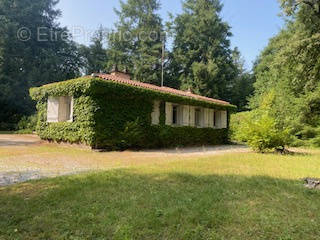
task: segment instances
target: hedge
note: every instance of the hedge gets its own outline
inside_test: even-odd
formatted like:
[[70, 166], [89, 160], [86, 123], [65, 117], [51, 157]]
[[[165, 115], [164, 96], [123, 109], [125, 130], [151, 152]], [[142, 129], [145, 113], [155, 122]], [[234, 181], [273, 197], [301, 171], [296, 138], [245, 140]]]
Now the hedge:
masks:
[[[165, 125], [165, 101], [211, 108], [218, 110], [227, 109], [229, 113], [235, 106], [225, 106], [213, 103], [206, 102], [147, 89], [139, 88], [97, 78], [86, 77], [77, 79], [47, 85], [37, 88], [32, 88], [29, 93], [33, 99], [37, 101], [38, 119], [36, 131], [42, 139], [60, 142], [79, 143], [85, 144], [95, 148], [115, 149], [138, 148], [149, 148], [166, 147], [223, 144], [228, 142], [228, 129], [221, 129], [186, 127], [173, 127]], [[74, 100], [74, 121], [70, 123], [69, 122], [57, 123], [47, 123], [46, 118], [47, 100], [48, 96], [73, 96]], [[153, 101], [156, 99], [161, 101], [160, 121], [160, 125], [156, 126], [151, 126], [151, 114], [153, 107]]]

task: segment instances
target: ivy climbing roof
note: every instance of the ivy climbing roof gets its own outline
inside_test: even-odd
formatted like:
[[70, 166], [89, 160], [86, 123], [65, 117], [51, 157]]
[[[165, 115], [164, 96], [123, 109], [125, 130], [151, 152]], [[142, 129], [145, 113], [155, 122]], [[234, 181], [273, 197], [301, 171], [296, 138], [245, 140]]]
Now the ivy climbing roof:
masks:
[[190, 92], [184, 91], [179, 90], [167, 87], [162, 87], [151, 84], [141, 82], [132, 80], [118, 76], [113, 75], [109, 74], [94, 74], [94, 78], [95, 77], [106, 80], [116, 82], [120, 84], [123, 84], [133, 86], [139, 88], [149, 89], [151, 90], [158, 91], [163, 93], [167, 93], [190, 98], [202, 101], [219, 104], [220, 105], [230, 106], [232, 105], [228, 102], [216, 99], [206, 97], [194, 94]]

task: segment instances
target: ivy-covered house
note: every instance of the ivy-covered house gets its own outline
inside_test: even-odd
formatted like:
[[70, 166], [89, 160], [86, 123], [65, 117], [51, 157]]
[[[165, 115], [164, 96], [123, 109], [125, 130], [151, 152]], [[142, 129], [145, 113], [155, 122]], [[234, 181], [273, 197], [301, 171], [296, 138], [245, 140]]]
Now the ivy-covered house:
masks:
[[85, 144], [95, 148], [117, 149], [130, 148], [145, 148], [223, 144], [228, 142], [228, 132], [229, 112], [235, 108], [230, 103], [197, 95], [187, 92], [165, 87], [161, 87], [131, 80], [128, 74], [116, 71], [109, 74], [97, 74], [63, 82], [54, 83], [31, 89], [30, 94], [37, 103], [38, 115], [37, 132], [42, 139], [53, 141]]

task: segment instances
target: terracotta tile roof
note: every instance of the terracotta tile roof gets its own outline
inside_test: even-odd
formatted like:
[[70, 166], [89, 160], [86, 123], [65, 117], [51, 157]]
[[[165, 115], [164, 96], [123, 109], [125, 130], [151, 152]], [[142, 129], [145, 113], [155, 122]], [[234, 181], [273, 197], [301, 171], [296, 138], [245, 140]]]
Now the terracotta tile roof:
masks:
[[210, 98], [198, 95], [192, 93], [179, 90], [167, 87], [161, 87], [154, 85], [140, 82], [123, 78], [122, 78], [118, 76], [107, 74], [94, 74], [94, 77], [97, 77], [106, 80], [113, 81], [118, 83], [125, 84], [133, 86], [152, 90], [176, 95], [186, 97], [192, 98], [198, 100], [214, 103], [222, 105], [232, 105], [228, 102], [224, 101]]

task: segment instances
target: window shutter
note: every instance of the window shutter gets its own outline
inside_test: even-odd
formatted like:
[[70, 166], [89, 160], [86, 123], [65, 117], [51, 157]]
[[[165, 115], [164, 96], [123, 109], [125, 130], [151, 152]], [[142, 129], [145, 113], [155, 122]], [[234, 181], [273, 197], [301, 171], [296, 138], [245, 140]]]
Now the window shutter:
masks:
[[203, 108], [204, 116], [204, 123], [203, 127], [208, 128], [209, 126], [209, 109], [205, 108], [204, 110]]
[[221, 111], [221, 128], [227, 128], [227, 111]]
[[195, 108], [194, 106], [190, 106], [189, 108], [190, 112], [189, 117], [189, 126], [190, 126], [194, 127], [195, 125]]
[[204, 115], [205, 109], [204, 108], [200, 108], [200, 128], [203, 128], [205, 125], [205, 121], [204, 118], [205, 120]]
[[182, 125], [185, 126], [189, 126], [189, 119], [190, 119], [189, 115], [190, 111], [190, 107], [186, 105], [184, 105], [183, 107], [182, 105], [183, 113], [183, 121]]
[[152, 124], [154, 125], [158, 125], [160, 122], [159, 117], [160, 119], [160, 101], [154, 101], [153, 107], [153, 111], [151, 115], [152, 120]]
[[59, 98], [55, 97], [49, 97], [47, 103], [47, 122], [57, 122], [60, 120], [58, 119], [59, 113]]
[[58, 119], [59, 122], [62, 122], [66, 120], [66, 102], [65, 97], [60, 97], [59, 100], [59, 104]]
[[221, 129], [222, 127], [221, 114], [222, 116], [221, 112], [222, 113], [221, 111], [217, 111], [215, 112], [216, 118], [216, 128]]
[[173, 115], [172, 107], [172, 103], [170, 103], [166, 102], [165, 110], [166, 112], [166, 125], [172, 125], [172, 113]]
[[209, 128], [213, 128], [214, 126], [214, 110], [212, 109], [208, 109], [208, 115], [209, 115], [208, 119], [209, 123], [208, 126]]
[[73, 112], [74, 106], [73, 108], [74, 104], [74, 100], [72, 96], [71, 98], [70, 109], [70, 113], [69, 122], [73, 122]]

